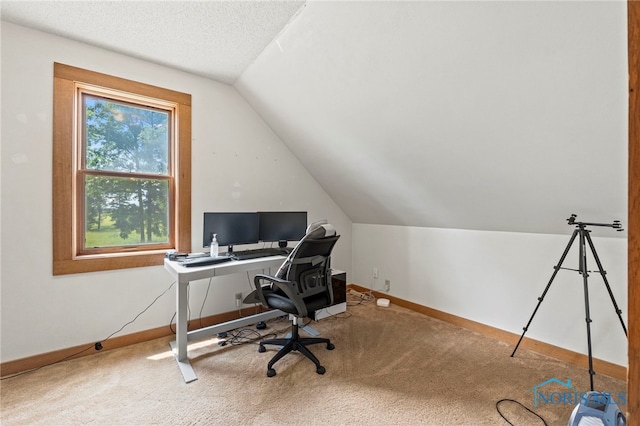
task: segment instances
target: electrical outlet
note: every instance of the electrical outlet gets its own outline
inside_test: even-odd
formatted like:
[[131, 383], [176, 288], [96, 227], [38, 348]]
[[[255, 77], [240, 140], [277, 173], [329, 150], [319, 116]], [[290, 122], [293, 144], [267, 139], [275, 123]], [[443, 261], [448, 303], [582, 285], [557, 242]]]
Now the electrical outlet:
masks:
[[388, 292], [390, 291], [390, 280], [385, 280], [385, 291]]
[[374, 267], [373, 270], [373, 278], [376, 279], [379, 277], [379, 273], [378, 268]]
[[241, 292], [239, 293], [235, 293], [235, 299], [236, 307], [241, 307], [242, 304], [243, 296]]

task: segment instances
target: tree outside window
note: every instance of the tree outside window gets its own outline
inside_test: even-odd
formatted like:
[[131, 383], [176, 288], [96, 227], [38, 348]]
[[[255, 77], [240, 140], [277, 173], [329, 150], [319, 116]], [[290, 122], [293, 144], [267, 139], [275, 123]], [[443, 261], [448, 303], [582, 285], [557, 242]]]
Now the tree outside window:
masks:
[[84, 251], [106, 247], [161, 243], [169, 243], [169, 190], [170, 173], [168, 152], [170, 145], [169, 128], [172, 112], [132, 106], [83, 93], [83, 122], [84, 126], [81, 176], [84, 187], [84, 224], [80, 231], [84, 236]]

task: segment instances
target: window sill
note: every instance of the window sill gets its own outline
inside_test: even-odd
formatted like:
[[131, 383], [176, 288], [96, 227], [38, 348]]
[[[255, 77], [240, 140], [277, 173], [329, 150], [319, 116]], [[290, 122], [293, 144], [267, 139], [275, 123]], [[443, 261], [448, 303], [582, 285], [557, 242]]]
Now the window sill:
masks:
[[124, 253], [93, 255], [80, 256], [72, 259], [53, 260], [53, 275], [62, 275], [124, 269], [163, 265], [166, 250], [158, 251], [159, 250], [130, 253]]

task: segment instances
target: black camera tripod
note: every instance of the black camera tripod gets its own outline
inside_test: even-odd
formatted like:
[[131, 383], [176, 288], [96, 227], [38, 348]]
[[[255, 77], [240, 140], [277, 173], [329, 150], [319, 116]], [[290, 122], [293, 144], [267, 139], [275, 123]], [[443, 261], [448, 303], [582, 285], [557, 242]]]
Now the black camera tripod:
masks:
[[[569, 225], [575, 225], [576, 227], [565, 250], [561, 257], [557, 266], [554, 266], [554, 271], [535, 308], [516, 346], [511, 355], [514, 356], [520, 344], [554, 279], [560, 269], [566, 269], [575, 271], [581, 274], [583, 278], [584, 298], [585, 305], [589, 368], [590, 380], [590, 390], [594, 391], [593, 377], [595, 373], [593, 366], [590, 323], [592, 322], [590, 316], [588, 286], [588, 280], [589, 272], [587, 269], [587, 259], [586, 244], [588, 243], [596, 263], [598, 267], [598, 271], [602, 277], [625, 334], [627, 337], [627, 330], [621, 315], [622, 311], [618, 307], [611, 289], [606, 277], [606, 271], [604, 271], [590, 235], [590, 231], [586, 229], [586, 226], [601, 226], [610, 227], [621, 231], [623, 230], [620, 221], [615, 221], [611, 224], [579, 222], [575, 221], [577, 215], [573, 214], [567, 220]], [[562, 265], [569, 251], [577, 236], [579, 236], [579, 269], [562, 268]]]

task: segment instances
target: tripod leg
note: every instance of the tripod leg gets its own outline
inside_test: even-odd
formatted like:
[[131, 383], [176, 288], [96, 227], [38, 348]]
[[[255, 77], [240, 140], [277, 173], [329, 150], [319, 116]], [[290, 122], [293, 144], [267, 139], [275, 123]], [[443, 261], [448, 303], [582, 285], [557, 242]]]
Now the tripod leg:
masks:
[[560, 259], [558, 264], [554, 267], [554, 271], [547, 285], [542, 294], [538, 299], [538, 302], [529, 320], [526, 325], [523, 329], [523, 332], [518, 341], [511, 355], [513, 358], [526, 333], [531, 323], [552, 283], [567, 255], [578, 233], [578, 229], [575, 229]]
[[603, 268], [599, 258], [596, 252], [595, 247], [593, 243], [589, 234], [586, 234], [586, 238], [588, 243], [590, 247], [599, 271], [602, 277], [610, 297], [623, 329], [626, 337], [627, 335], [627, 330], [623, 319], [621, 315], [622, 313], [617, 304], [610, 286], [606, 277], [606, 272]]
[[583, 282], [585, 303], [586, 325], [588, 349], [588, 359], [590, 379], [590, 390], [593, 391], [594, 389], [593, 377], [595, 373], [593, 369], [592, 347], [591, 342], [591, 336], [590, 323], [591, 323], [589, 306], [588, 285], [588, 275], [586, 258], [585, 239], [585, 235], [589, 233], [581, 227], [580, 232], [580, 273], [583, 277]]

